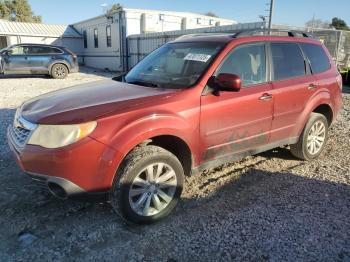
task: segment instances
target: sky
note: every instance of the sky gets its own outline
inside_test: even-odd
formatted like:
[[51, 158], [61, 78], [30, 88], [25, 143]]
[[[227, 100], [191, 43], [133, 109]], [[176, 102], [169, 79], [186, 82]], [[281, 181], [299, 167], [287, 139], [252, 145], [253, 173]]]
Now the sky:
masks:
[[[119, 0], [115, 1], [111, 0], [62, 0], [58, 1], [46, 0], [29, 0], [33, 10], [36, 15], [41, 15], [44, 23], [57, 24], [70, 24], [102, 14], [103, 12], [102, 4], [106, 4], [110, 5], [117, 2], [121, 3], [123, 7], [133, 8], [191, 12], [204, 14], [209, 11], [213, 12], [220, 17], [235, 20], [239, 22], [254, 22], [259, 21], [258, 15], [267, 15], [268, 4], [270, 0], [172, 0]], [[305, 22], [312, 19], [313, 15], [317, 18], [324, 20], [329, 21], [336, 16], [344, 19], [350, 26], [350, 0], [345, 0], [275, 0], [275, 10], [273, 19], [273, 23], [297, 26], [304, 26]]]

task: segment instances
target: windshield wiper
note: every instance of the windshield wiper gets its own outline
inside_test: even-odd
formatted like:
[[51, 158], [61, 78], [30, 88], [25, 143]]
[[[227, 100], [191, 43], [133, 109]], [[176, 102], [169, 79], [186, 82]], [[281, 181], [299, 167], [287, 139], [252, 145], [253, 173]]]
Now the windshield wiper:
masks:
[[149, 87], [153, 87], [160, 88], [160, 85], [156, 83], [149, 82], [139, 81], [132, 81], [130, 82], [126, 82], [129, 84], [139, 85]]

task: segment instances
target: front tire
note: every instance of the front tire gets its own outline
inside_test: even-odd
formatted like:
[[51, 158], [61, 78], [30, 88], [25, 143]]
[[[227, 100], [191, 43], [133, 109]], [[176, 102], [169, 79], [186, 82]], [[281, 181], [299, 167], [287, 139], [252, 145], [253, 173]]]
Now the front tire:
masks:
[[52, 66], [51, 72], [51, 76], [55, 79], [63, 79], [67, 77], [69, 72], [68, 67], [63, 64], [56, 64]]
[[143, 224], [147, 224], [156, 222], [168, 216], [175, 207], [181, 195], [183, 187], [184, 175], [183, 167], [177, 157], [168, 151], [160, 147], [151, 145], [138, 147], [127, 155], [117, 173], [112, 187], [110, 197], [111, 203], [116, 212], [121, 214], [127, 220], [134, 223]]
[[324, 115], [317, 113], [312, 113], [296, 144], [290, 145], [291, 153], [296, 157], [302, 160], [307, 160], [309, 161], [317, 158], [322, 152], [326, 143], [328, 136], [328, 128], [329, 128], [327, 119]]

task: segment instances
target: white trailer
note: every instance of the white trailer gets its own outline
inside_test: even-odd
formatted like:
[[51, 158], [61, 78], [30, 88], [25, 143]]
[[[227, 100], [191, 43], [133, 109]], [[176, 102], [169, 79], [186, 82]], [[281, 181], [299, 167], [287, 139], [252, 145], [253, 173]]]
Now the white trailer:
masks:
[[85, 65], [97, 68], [107, 69], [113, 71], [125, 71], [128, 69], [127, 40], [127, 36], [135, 34], [147, 34], [157, 32], [165, 32], [173, 30], [186, 30], [192, 28], [207, 28], [222, 25], [227, 25], [238, 24], [233, 20], [224, 19], [186, 12], [174, 12], [155, 10], [132, 9], [124, 8], [123, 10], [105, 15], [103, 15], [80, 22], [74, 24], [73, 27], [84, 36], [84, 47], [82, 50], [82, 57]]

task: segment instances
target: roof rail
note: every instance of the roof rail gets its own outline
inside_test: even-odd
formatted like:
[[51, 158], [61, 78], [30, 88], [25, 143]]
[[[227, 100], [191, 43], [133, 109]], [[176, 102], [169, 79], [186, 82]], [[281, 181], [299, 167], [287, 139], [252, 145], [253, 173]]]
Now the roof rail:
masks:
[[310, 38], [314, 38], [312, 35], [307, 32], [294, 30], [284, 29], [268, 29], [264, 28], [266, 29], [251, 29], [243, 30], [233, 34], [233, 37], [237, 38], [238, 37], [245, 36], [249, 36], [260, 33], [263, 33], [263, 35], [267, 34], [270, 35], [272, 31], [273, 32], [280, 32], [287, 33], [289, 37], [298, 37], [298, 36]]
[[182, 35], [176, 38], [176, 40], [182, 39], [186, 39], [195, 37], [199, 37], [213, 35], [225, 35], [226, 33], [226, 35], [229, 33], [220, 32], [222, 33], [218, 32], [217, 33], [215, 32], [206, 32], [202, 33], [198, 33], [188, 34]]

